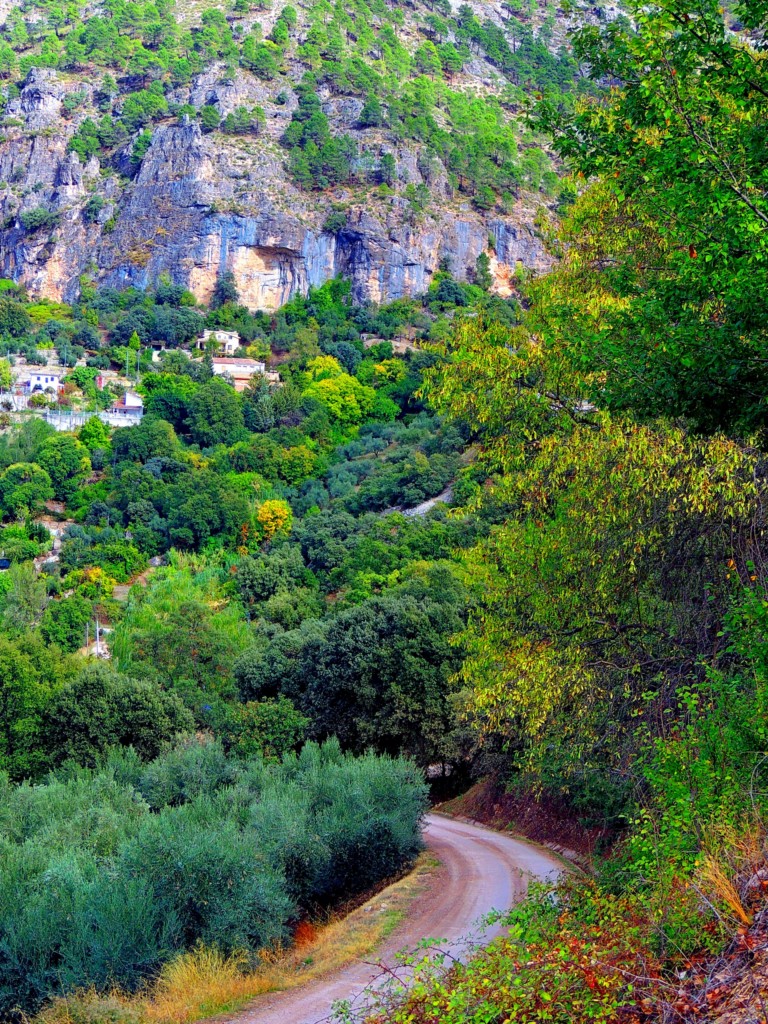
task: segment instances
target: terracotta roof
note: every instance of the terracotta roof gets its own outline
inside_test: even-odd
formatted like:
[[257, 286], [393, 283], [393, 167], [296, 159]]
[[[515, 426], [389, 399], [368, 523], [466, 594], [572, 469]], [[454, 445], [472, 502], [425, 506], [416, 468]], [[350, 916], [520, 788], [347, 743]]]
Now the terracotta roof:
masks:
[[212, 362], [216, 364], [239, 365], [251, 367], [256, 367], [265, 365], [264, 363], [259, 361], [248, 358], [242, 358], [242, 359], [227, 357], [213, 357]]

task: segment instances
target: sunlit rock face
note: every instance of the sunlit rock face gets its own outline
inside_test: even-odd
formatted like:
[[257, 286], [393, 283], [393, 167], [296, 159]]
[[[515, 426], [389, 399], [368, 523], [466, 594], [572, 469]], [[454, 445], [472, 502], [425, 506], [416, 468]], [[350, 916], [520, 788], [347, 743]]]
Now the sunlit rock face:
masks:
[[[151, 288], [162, 275], [189, 288], [201, 302], [208, 301], [222, 272], [233, 273], [242, 302], [252, 309], [274, 310], [293, 296], [340, 274], [351, 281], [354, 300], [384, 302], [425, 291], [441, 265], [460, 280], [471, 279], [479, 253], [488, 251], [497, 291], [507, 295], [518, 264], [536, 272], [548, 268], [549, 260], [532, 227], [538, 200], [520, 198], [509, 215], [483, 215], [451, 191], [443, 168], [431, 166], [428, 181], [420, 176], [417, 144], [379, 142], [378, 153], [392, 152], [400, 181], [426, 184], [431, 194], [425, 210], [415, 213], [400, 191], [384, 197], [374, 189], [338, 189], [331, 194], [301, 191], [289, 180], [279, 139], [290, 113], [284, 108], [267, 109], [267, 123], [258, 136], [242, 137], [202, 133], [198, 124], [169, 122], [155, 126], [150, 147], [137, 167], [132, 159], [133, 139], [112, 157], [108, 168], [92, 157], [85, 166], [67, 144], [82, 118], [90, 113], [88, 96], [79, 116], [68, 120], [62, 116], [63, 100], [75, 86], [49, 70], [33, 70], [7, 112], [17, 121], [0, 144], [0, 275], [24, 284], [32, 294], [63, 302], [77, 299], [83, 274], [102, 286]], [[223, 86], [211, 70], [189, 87], [190, 93], [216, 99], [224, 109], [245, 102], [267, 102], [264, 84], [248, 78]], [[376, 146], [353, 126], [360, 104], [333, 102], [338, 130], [347, 130], [375, 154]], [[44, 207], [56, 217], [54, 224], [26, 228], [24, 215]], [[343, 208], [347, 224], [325, 231], [329, 213]]]

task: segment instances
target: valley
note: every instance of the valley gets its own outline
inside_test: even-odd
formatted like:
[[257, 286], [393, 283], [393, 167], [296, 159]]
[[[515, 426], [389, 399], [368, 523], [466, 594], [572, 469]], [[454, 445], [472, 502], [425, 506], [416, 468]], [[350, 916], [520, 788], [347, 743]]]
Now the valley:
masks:
[[23, 0], [0, 7], [0, 1020], [5, 1024], [188, 1024], [200, 1020], [364, 1024], [765, 1024], [768, 884], [768, 607], [766, 566], [768, 110], [767, 0], [625, 0], [620, 4], [419, 0], [96, 1]]

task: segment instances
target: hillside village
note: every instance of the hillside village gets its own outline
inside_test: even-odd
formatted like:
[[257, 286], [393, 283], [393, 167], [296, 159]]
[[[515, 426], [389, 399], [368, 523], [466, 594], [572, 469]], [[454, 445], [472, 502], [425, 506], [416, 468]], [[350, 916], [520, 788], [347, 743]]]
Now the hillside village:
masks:
[[[139, 377], [129, 378], [115, 370], [104, 369], [92, 377], [96, 390], [115, 396], [107, 408], [97, 412], [88, 408], [89, 402], [86, 396], [67, 387], [70, 369], [86, 366], [87, 353], [70, 367], [56, 361], [56, 356], [52, 352], [50, 361], [41, 366], [26, 363], [23, 359], [14, 359], [10, 366], [10, 382], [6, 389], [0, 392], [0, 408], [9, 414], [35, 410], [58, 430], [69, 430], [83, 423], [89, 414], [94, 414], [111, 427], [129, 426], [140, 422], [144, 411], [143, 397], [134, 390]], [[270, 387], [280, 386], [280, 376], [277, 370], [268, 370], [265, 361], [249, 358], [237, 332], [207, 329], [186, 348], [181, 347], [178, 351], [187, 351], [191, 358], [201, 352], [209, 357], [213, 375], [221, 377], [233, 386], [237, 392], [243, 392], [257, 375], [264, 378]], [[165, 349], [162, 342], [150, 342], [152, 363], [160, 363]]]

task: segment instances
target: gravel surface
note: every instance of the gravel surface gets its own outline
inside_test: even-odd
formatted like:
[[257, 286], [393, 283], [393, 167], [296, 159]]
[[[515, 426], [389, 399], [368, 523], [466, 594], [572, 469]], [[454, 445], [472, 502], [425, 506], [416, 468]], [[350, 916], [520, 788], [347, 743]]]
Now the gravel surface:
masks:
[[467, 939], [474, 945], [488, 941], [499, 933], [499, 929], [478, 930], [478, 920], [494, 909], [506, 909], [523, 896], [529, 879], [552, 879], [562, 871], [562, 862], [545, 850], [479, 826], [436, 815], [428, 815], [425, 836], [428, 848], [441, 862], [424, 893], [414, 902], [408, 915], [371, 959], [375, 964], [356, 962], [307, 986], [262, 997], [249, 1008], [229, 1018], [226, 1024], [317, 1024], [330, 1019], [332, 1003], [341, 1000], [359, 1001], [365, 998], [365, 990], [380, 983], [382, 972], [380, 965], [394, 965], [397, 951], [415, 948], [425, 937], [448, 940], [442, 947], [455, 956], [464, 956], [469, 948]]

